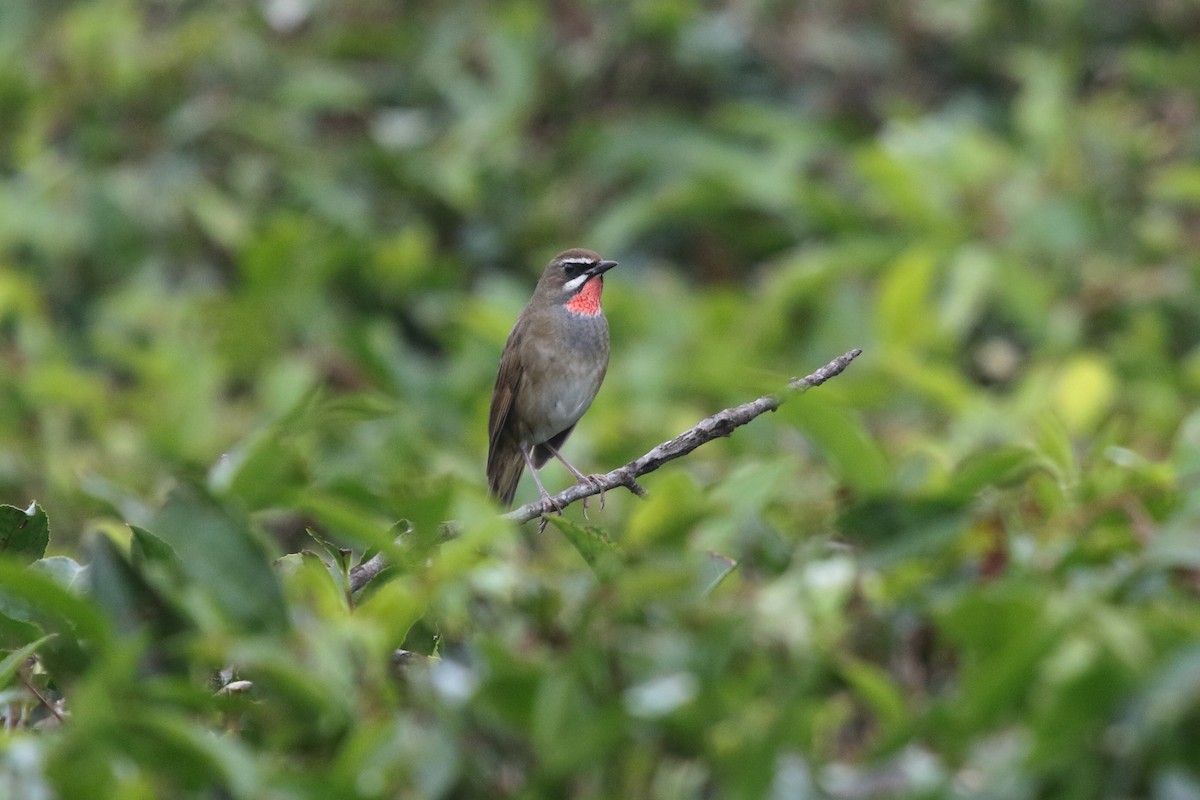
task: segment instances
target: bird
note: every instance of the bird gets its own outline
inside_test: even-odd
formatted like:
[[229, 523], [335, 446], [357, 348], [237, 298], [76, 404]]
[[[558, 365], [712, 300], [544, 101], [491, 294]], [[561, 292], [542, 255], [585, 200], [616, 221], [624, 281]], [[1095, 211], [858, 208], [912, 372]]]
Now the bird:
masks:
[[501, 356], [489, 413], [489, 446], [486, 470], [490, 494], [506, 509], [511, 507], [523, 471], [528, 466], [543, 500], [551, 499], [537, 472], [552, 457], [556, 457], [579, 482], [596, 482], [596, 477], [586, 476], [562, 456], [561, 448], [595, 398], [606, 373], [610, 354], [608, 322], [601, 308], [604, 274], [619, 264], [587, 249], [573, 248], [556, 255], [546, 266], [531, 298], [511, 330]]

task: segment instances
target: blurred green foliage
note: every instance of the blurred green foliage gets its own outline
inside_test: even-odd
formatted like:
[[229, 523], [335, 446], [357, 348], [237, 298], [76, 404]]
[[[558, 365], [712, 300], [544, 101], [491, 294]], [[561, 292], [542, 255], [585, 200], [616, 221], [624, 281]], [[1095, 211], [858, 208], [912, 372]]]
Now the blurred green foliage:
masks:
[[[1200, 798], [1200, 126], [1200, 6], [1191, 0], [899, 0], [889, 3], [528, 2], [414, 4], [373, 0], [6, 0], [0, 4], [0, 501], [0, 796], [21, 798], [768, 797]], [[575, 464], [611, 469], [721, 408], [772, 390], [855, 346], [866, 352], [843, 376], [646, 478], [647, 502], [616, 492], [585, 522], [575, 507], [540, 536], [500, 521], [483, 493], [486, 411], [499, 350], [542, 265], [555, 251], [580, 244], [622, 261], [605, 291], [615, 353], [605, 387], [568, 446]], [[395, 566], [357, 596], [346, 589], [351, 560], [380, 549]]]

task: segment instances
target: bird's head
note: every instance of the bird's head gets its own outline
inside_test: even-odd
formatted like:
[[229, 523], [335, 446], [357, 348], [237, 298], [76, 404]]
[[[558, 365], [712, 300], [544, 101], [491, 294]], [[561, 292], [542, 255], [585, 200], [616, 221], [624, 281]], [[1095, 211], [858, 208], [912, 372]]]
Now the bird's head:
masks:
[[561, 304], [574, 313], [586, 315], [599, 315], [604, 273], [616, 266], [617, 262], [603, 259], [596, 253], [588, 249], [576, 248], [561, 252], [548, 263], [535, 291], [548, 302]]

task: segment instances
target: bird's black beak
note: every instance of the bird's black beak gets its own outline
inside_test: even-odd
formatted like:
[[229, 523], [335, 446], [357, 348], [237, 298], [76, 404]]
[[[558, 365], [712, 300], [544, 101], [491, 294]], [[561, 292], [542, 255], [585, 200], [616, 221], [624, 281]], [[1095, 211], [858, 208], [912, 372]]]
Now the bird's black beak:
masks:
[[586, 270], [587, 274], [593, 277], [600, 275], [617, 266], [618, 266], [618, 262], [614, 261], [604, 260]]

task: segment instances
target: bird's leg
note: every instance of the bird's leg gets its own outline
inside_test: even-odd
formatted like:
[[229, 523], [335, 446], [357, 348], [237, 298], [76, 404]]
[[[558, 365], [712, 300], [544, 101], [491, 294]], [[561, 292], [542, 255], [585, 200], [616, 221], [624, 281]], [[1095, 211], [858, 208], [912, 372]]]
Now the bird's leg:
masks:
[[[549, 506], [561, 515], [562, 509], [552, 498], [542, 483], [538, 474], [537, 468], [533, 464], [532, 459], [528, 450], [522, 447], [521, 452], [538, 489], [542, 500], [548, 501]], [[546, 519], [544, 515], [539, 525], [539, 533], [544, 530], [546, 523]]]
[[[560, 452], [548, 443], [543, 444], [568, 470], [580, 483], [587, 483], [599, 489], [600, 507], [603, 511], [605, 504], [605, 490], [603, 484], [598, 476], [594, 475], [584, 475], [562, 456]], [[584, 516], [587, 518], [587, 510], [588, 500], [585, 496], [583, 503]]]

